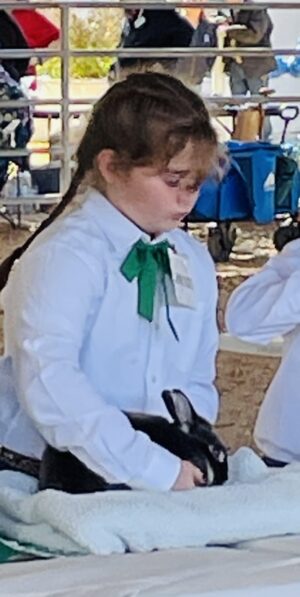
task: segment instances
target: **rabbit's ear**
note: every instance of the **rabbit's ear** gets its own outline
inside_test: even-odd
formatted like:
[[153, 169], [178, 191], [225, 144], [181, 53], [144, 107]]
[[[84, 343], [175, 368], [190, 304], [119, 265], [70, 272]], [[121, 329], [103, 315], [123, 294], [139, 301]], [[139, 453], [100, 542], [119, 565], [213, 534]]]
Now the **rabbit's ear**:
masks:
[[164, 390], [162, 393], [162, 397], [165, 403], [167, 409], [175, 423], [184, 431], [188, 433], [191, 427], [195, 420], [196, 415], [194, 410], [189, 400], [185, 394], [179, 390], [176, 389], [172, 390]]

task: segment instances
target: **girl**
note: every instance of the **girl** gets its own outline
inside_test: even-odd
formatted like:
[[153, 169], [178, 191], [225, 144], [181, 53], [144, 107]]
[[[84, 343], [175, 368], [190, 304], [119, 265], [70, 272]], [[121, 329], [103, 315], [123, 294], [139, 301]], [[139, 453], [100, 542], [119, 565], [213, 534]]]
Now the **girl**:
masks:
[[[217, 342], [216, 311], [217, 290], [214, 266], [206, 248], [176, 227], [191, 210], [197, 197], [199, 185], [215, 163], [217, 141], [202, 100], [175, 78], [163, 74], [147, 73], [132, 75], [114, 86], [96, 104], [85, 134], [77, 152], [78, 166], [70, 187], [63, 199], [39, 230], [43, 234], [36, 233], [2, 265], [2, 286], [13, 261], [23, 255], [15, 265], [3, 292], [5, 340], [5, 354], [1, 370], [14, 384], [3, 395], [0, 419], [0, 443], [7, 458], [16, 454], [35, 459], [40, 459], [46, 442], [60, 450], [69, 450], [90, 469], [110, 480], [136, 487], [162, 490], [191, 488], [203, 482], [201, 472], [189, 462], [184, 462], [152, 441], [143, 433], [134, 431], [122, 410], [167, 415], [161, 394], [165, 388], [178, 388], [187, 394], [198, 413], [211, 422], [215, 421], [219, 402], [214, 383]], [[73, 199], [73, 210], [53, 222]], [[83, 184], [88, 187], [78, 205]]]
[[284, 344], [282, 361], [268, 389], [256, 422], [254, 434], [256, 444], [263, 454], [266, 465], [279, 467], [291, 462], [300, 460], [300, 445], [299, 422], [300, 411], [298, 389], [300, 358], [300, 306], [299, 299], [300, 277], [300, 238], [294, 240], [298, 227], [294, 224], [290, 229], [279, 228], [275, 240], [275, 245], [283, 250], [268, 261], [262, 270], [247, 280], [233, 292], [227, 307], [226, 322], [230, 333], [246, 341], [266, 344], [276, 337], [284, 336]]

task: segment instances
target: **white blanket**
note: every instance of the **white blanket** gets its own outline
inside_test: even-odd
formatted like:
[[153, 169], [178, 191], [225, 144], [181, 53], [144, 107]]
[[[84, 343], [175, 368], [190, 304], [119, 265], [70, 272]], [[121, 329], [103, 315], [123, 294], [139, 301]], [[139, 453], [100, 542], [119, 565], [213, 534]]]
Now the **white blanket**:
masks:
[[164, 493], [140, 491], [118, 491], [74, 496], [52, 490], [36, 493], [36, 481], [26, 475], [4, 471], [0, 473], [0, 535], [14, 539], [21, 543], [31, 543], [42, 548], [41, 553], [57, 554], [86, 553], [103, 554], [150, 551], [156, 549], [195, 547], [216, 544], [230, 544], [251, 539], [280, 535], [300, 533], [300, 464], [290, 465], [284, 469], [268, 469], [260, 459], [248, 448], [241, 448], [230, 460], [229, 482], [221, 487], [201, 488], [189, 491]]

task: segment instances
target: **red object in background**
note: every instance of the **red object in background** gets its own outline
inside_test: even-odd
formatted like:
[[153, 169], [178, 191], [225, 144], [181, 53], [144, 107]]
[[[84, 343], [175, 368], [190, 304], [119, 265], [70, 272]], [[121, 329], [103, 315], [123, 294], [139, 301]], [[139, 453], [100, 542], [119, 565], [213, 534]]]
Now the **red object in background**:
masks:
[[[58, 39], [60, 35], [60, 29], [53, 24], [50, 20], [40, 13], [33, 9], [14, 9], [12, 12], [14, 18], [22, 32], [30, 48], [44, 48], [49, 46], [49, 44]], [[36, 91], [37, 87], [36, 74], [36, 65], [29, 65], [26, 74], [35, 77], [31, 83], [30, 88], [31, 91]]]
[[44, 48], [49, 46], [49, 44], [58, 39], [60, 35], [60, 29], [53, 24], [50, 20], [40, 13], [33, 9], [14, 9], [12, 12], [13, 16], [23, 33], [27, 41], [30, 48]]

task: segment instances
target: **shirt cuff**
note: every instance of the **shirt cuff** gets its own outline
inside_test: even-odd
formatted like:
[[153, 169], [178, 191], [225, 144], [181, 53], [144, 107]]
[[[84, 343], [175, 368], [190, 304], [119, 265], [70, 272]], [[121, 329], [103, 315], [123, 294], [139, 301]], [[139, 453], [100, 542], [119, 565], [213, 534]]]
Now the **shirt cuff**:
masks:
[[157, 491], [167, 491], [171, 489], [175, 482], [179, 474], [181, 466], [181, 460], [176, 456], [167, 450], [159, 446], [155, 446], [151, 460], [149, 464], [145, 469], [141, 479], [134, 478], [129, 481], [131, 487], [135, 489], [147, 489]]

